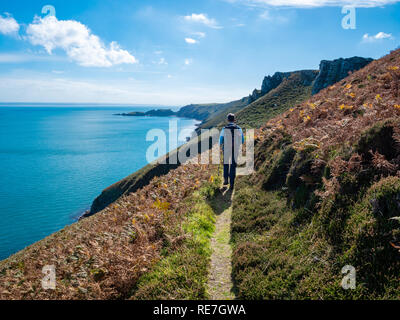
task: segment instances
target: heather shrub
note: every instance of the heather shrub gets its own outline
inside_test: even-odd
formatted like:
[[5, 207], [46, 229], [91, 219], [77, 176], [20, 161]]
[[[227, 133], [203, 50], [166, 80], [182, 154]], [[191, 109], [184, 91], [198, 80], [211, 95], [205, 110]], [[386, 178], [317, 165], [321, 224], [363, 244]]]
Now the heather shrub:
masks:
[[344, 232], [345, 236], [344, 239], [347, 246], [344, 256], [348, 262], [353, 264], [357, 268], [360, 280], [371, 290], [384, 290], [389, 280], [397, 279], [400, 265], [400, 253], [397, 247], [400, 240], [400, 225], [399, 221], [400, 209], [400, 178], [396, 177], [388, 177], [374, 184], [367, 192], [364, 198], [354, 206]]
[[289, 172], [292, 162], [296, 154], [296, 151], [291, 145], [280, 152], [271, 166], [267, 167], [264, 171], [265, 178], [264, 178], [262, 183], [262, 187], [267, 190], [275, 190], [280, 188], [284, 185], [286, 181], [286, 177]]
[[312, 172], [312, 167], [314, 158], [312, 149], [308, 148], [306, 149], [297, 151], [296, 155], [295, 155], [288, 173], [286, 179], [286, 185], [288, 189], [294, 207], [298, 208], [306, 205], [306, 203], [310, 198], [310, 196], [314, 188], [314, 181], [320, 179], [319, 177], [315, 177]]
[[378, 152], [382, 155], [388, 160], [392, 160], [399, 153], [398, 142], [396, 139], [395, 134], [396, 130], [400, 129], [400, 123], [398, 119], [388, 119], [380, 122], [367, 129], [361, 136], [356, 146], [356, 151], [364, 157], [364, 161], [371, 161], [373, 156], [370, 151], [374, 152]]

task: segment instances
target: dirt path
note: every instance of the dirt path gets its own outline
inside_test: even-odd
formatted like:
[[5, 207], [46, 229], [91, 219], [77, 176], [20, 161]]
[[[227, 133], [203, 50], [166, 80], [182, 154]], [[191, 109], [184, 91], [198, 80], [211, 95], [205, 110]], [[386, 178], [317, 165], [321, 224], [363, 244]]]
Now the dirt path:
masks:
[[208, 284], [208, 291], [212, 300], [230, 300], [236, 298], [232, 291], [233, 285], [231, 277], [231, 263], [232, 249], [230, 243], [230, 231], [231, 221], [232, 205], [231, 207], [232, 192], [228, 190], [224, 190], [220, 196], [215, 199], [215, 211], [217, 215], [215, 230], [211, 243], [212, 253], [210, 270]]

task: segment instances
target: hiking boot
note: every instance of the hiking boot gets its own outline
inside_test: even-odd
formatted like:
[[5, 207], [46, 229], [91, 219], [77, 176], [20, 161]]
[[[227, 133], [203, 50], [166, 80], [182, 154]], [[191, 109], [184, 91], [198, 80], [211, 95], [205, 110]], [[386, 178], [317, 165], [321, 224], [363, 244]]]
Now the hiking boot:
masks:
[[223, 186], [224, 184], [224, 186], [228, 185], [228, 180], [224, 180]]

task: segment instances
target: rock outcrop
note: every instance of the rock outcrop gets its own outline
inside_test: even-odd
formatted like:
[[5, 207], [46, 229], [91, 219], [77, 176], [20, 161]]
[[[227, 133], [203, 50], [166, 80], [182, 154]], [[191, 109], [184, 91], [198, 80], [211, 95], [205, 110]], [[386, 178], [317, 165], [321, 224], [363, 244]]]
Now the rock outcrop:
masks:
[[263, 96], [268, 93], [272, 90], [276, 88], [282, 83], [284, 79], [288, 79], [289, 77], [295, 73], [300, 73], [302, 77], [303, 80], [304, 78], [304, 85], [307, 86], [311, 85], [314, 80], [315, 80], [316, 76], [315, 70], [299, 70], [301, 71], [287, 72], [277, 72], [272, 76], [266, 76], [263, 81], [261, 89], [260, 97]]
[[247, 102], [249, 104], [258, 99], [262, 96], [263, 96], [263, 92], [262, 94], [261, 90], [255, 89], [254, 90], [249, 96]]
[[291, 73], [293, 72], [277, 72], [272, 76], [266, 76], [263, 81], [262, 84], [261, 91], [262, 95], [266, 94], [270, 91], [276, 88], [282, 83], [283, 79], [290, 77]]
[[313, 96], [323, 89], [347, 77], [349, 73], [361, 69], [374, 60], [370, 58], [355, 57], [344, 59], [342, 58], [331, 61], [326, 60], [322, 60], [320, 64], [320, 72], [316, 79], [312, 91]]

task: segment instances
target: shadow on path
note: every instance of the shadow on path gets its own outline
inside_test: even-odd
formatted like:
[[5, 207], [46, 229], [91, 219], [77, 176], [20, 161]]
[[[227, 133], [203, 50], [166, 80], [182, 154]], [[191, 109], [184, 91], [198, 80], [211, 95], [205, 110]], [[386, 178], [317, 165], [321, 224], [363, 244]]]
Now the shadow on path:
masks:
[[218, 193], [213, 199], [210, 203], [211, 206], [217, 216], [221, 214], [226, 210], [231, 207], [232, 204], [233, 192], [231, 189], [227, 189], [225, 186], [224, 188], [222, 188], [217, 191]]

